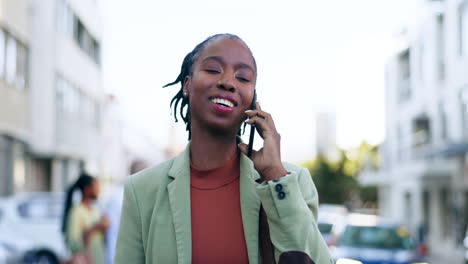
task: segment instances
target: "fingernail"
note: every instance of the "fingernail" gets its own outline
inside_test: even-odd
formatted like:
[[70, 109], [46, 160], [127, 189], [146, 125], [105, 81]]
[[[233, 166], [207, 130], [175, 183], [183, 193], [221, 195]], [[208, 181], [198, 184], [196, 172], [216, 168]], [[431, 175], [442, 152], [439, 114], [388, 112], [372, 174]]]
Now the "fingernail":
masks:
[[248, 109], [250, 110], [246, 110], [245, 113], [252, 112], [252, 110]]

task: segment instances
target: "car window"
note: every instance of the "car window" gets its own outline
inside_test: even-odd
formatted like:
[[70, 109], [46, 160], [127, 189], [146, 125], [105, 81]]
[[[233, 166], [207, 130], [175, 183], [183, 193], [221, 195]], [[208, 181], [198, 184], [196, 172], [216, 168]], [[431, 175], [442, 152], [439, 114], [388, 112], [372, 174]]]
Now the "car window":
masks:
[[392, 227], [364, 226], [347, 226], [338, 244], [344, 246], [356, 247], [360, 247], [384, 249], [409, 249], [413, 248], [413, 243], [409, 236], [400, 229]]
[[330, 234], [332, 230], [333, 226], [333, 224], [327, 223], [318, 223], [318, 227], [321, 234]]
[[49, 220], [60, 219], [62, 212], [62, 207], [63, 205], [61, 200], [53, 197], [43, 197], [39, 198], [31, 199], [21, 202], [17, 207], [18, 213], [22, 218], [30, 220]]

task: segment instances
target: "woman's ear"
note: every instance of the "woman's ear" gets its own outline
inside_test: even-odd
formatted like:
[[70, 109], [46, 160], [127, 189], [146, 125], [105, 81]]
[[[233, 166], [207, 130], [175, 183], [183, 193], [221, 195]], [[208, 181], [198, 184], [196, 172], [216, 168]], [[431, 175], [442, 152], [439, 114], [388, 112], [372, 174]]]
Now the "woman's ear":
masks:
[[186, 76], [184, 80], [183, 87], [183, 97], [188, 97], [189, 95], [190, 86], [191, 82], [191, 78], [190, 76]]

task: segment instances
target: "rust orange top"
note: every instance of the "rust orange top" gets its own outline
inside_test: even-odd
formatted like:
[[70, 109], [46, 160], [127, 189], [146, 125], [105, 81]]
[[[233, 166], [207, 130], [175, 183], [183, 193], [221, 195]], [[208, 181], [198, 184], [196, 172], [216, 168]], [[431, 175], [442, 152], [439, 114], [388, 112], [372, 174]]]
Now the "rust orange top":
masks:
[[201, 263], [205, 264], [218, 263], [248, 263], [248, 257], [241, 214], [240, 199], [240, 178], [239, 152], [233, 158], [220, 167], [208, 170], [199, 170], [191, 163], [191, 217], [192, 239], [192, 263], [197, 264]]

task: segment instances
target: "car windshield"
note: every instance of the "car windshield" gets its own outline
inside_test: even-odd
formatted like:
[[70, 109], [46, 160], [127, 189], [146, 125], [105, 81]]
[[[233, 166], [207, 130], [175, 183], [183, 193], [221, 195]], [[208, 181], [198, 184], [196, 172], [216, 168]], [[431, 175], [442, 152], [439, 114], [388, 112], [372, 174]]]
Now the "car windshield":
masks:
[[321, 234], [330, 234], [332, 229], [333, 225], [329, 223], [318, 223], [318, 227]]
[[58, 199], [54, 197], [39, 197], [34, 199], [29, 199], [19, 204], [17, 209], [19, 214], [22, 218], [29, 219], [40, 220], [40, 219], [44, 220], [48, 219], [49, 220], [55, 220], [60, 218], [62, 213], [63, 204], [61, 199]]
[[413, 244], [405, 229], [396, 227], [365, 226], [347, 226], [339, 242], [339, 245], [353, 247], [360, 247], [384, 249], [409, 249], [413, 248]]

